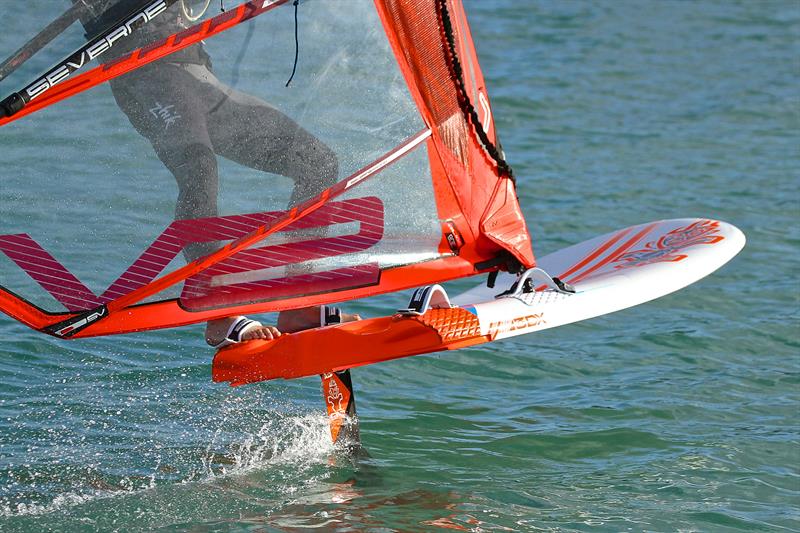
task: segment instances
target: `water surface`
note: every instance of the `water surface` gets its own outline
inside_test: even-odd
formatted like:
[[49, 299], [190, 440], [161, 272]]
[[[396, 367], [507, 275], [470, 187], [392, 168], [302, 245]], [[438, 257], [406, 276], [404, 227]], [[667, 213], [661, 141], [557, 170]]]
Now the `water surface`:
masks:
[[[519, 194], [539, 255], [617, 228], [662, 218], [699, 216], [723, 219], [740, 227], [749, 238], [745, 251], [717, 273], [683, 291], [642, 306], [584, 323], [452, 353], [412, 358], [354, 370], [364, 443], [371, 457], [353, 462], [336, 454], [329, 444], [317, 379], [259, 384], [235, 389], [210, 383], [210, 355], [198, 327], [62, 343], [0, 317], [0, 528], [4, 531], [116, 530], [267, 531], [325, 530], [404, 531], [434, 530], [773, 531], [800, 529], [800, 450], [798, 432], [800, 396], [798, 248], [800, 244], [799, 141], [800, 8], [793, 2], [710, 1], [686, 2], [563, 2], [472, 0], [466, 3], [505, 151], [518, 176]], [[403, 304], [405, 297], [387, 296], [348, 306], [365, 315], [383, 314]], [[32, 138], [26, 150], [32, 162], [47, 148]], [[2, 180], [12, 179], [24, 170], [2, 165]], [[474, 282], [451, 283], [454, 292]], [[93, 162], [77, 160], [77, 171]]]

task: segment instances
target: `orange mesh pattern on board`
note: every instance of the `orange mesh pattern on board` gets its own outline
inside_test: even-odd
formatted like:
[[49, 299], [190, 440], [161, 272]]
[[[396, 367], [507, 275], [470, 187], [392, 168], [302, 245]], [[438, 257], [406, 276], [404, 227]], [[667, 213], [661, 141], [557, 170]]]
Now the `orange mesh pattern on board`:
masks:
[[417, 319], [422, 323], [436, 330], [444, 342], [468, 338], [475, 337], [480, 335], [480, 325], [477, 316], [472, 313], [461, 308], [452, 308], [448, 309], [431, 309]]

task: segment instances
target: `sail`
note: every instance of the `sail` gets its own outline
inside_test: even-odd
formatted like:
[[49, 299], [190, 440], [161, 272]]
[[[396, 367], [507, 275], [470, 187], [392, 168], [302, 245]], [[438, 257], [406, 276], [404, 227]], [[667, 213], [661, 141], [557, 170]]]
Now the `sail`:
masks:
[[[535, 261], [527, 228], [517, 202], [513, 177], [499, 147], [490, 101], [460, 0], [356, 0], [348, 1], [250, 1], [191, 23], [172, 5], [151, 26], [110, 52], [108, 62], [73, 74], [0, 123], [0, 135], [9, 149], [0, 219], [0, 310], [32, 327], [62, 337], [105, 335], [184, 325], [232, 315], [275, 311], [359, 298], [496, 270], [534, 266]], [[51, 144], [48, 154], [33, 154], [24, 143], [33, 136]], [[14, 50], [7, 32], [0, 32], [0, 45]]]

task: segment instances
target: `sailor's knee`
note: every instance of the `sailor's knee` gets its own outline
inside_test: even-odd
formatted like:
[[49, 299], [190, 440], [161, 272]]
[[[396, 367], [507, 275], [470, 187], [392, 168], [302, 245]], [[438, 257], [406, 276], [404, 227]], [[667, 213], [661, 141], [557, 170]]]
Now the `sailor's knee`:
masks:
[[338, 158], [335, 152], [328, 146], [322, 143], [320, 143], [318, 159], [319, 177], [322, 182], [327, 186], [335, 184], [338, 178], [338, 173], [339, 167]]
[[307, 185], [322, 185], [321, 189], [332, 185], [337, 181], [339, 164], [337, 155], [330, 147], [315, 138], [314, 142], [310, 142], [306, 146], [297, 156], [299, 165], [302, 169], [297, 175], [299, 180], [306, 182]]

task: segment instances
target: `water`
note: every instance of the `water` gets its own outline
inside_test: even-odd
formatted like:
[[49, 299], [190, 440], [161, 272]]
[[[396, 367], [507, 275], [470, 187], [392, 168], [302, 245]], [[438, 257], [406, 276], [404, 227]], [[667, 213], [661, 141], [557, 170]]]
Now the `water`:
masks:
[[[605, 232], [658, 218], [705, 215], [734, 223], [748, 235], [748, 246], [734, 261], [695, 286], [643, 306], [583, 323], [458, 352], [402, 360], [354, 370], [364, 443], [371, 456], [352, 463], [329, 447], [317, 379], [260, 384], [234, 389], [209, 383], [209, 351], [201, 344], [201, 327], [64, 343], [37, 334], [0, 317], [0, 529], [4, 531], [114, 530], [269, 531], [321, 530], [408, 531], [431, 530], [779, 531], [800, 529], [800, 397], [798, 249], [800, 242], [798, 45], [800, 9], [794, 2], [546, 2], [470, 0], [466, 3], [506, 153], [518, 176], [519, 193], [539, 255]], [[350, 306], [363, 314], [382, 314], [398, 304], [389, 296]], [[33, 143], [30, 156], [47, 148]], [[17, 170], [3, 165], [3, 179]]]

